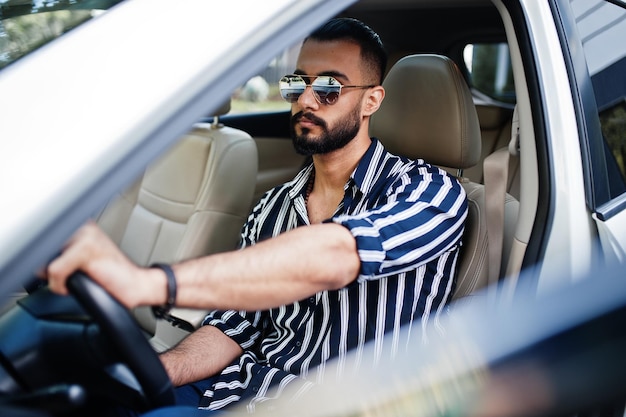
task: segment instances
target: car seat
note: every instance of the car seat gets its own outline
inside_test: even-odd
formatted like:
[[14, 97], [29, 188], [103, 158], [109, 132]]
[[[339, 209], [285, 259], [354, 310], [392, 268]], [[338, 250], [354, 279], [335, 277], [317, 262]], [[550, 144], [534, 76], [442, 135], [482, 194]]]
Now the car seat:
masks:
[[[387, 94], [380, 108], [372, 117], [370, 125], [370, 135], [377, 137], [390, 152], [414, 159], [420, 158], [431, 164], [458, 170], [457, 177], [467, 192], [469, 209], [460, 256], [457, 266], [456, 282], [453, 299], [466, 297], [489, 283], [488, 242], [485, 214], [485, 187], [481, 184], [472, 182], [462, 176], [463, 170], [479, 163], [481, 156], [481, 132], [471, 93], [456, 64], [448, 58], [440, 55], [425, 54], [408, 56], [399, 60], [390, 70], [383, 83]], [[516, 213], [508, 213], [506, 222], [516, 221]], [[513, 239], [507, 235], [504, 240]]]
[[[230, 111], [230, 101], [219, 110], [212, 123], [198, 123], [175, 144], [171, 151], [147, 168], [142, 178], [104, 209], [98, 217], [97, 222], [132, 260], [140, 265], [147, 266], [156, 262], [172, 263], [213, 253], [236, 249], [239, 240], [241, 228], [249, 213], [256, 179], [258, 162], [256, 145], [250, 135], [240, 130], [228, 127], [220, 123], [218, 116]], [[189, 329], [197, 326], [205, 315], [205, 311], [174, 308], [171, 312], [173, 323], [159, 323], [164, 331], [169, 331], [173, 324]], [[152, 341], [157, 345], [169, 345], [177, 341], [158, 334], [157, 322], [149, 309], [140, 308], [134, 312], [144, 329], [157, 337]]]

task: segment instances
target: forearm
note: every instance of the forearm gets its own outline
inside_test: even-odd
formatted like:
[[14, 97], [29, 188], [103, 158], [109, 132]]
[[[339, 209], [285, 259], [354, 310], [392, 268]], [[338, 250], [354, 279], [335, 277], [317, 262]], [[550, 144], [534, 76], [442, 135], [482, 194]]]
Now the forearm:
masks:
[[203, 326], [190, 335], [174, 348], [160, 355], [161, 360], [174, 386], [177, 386], [207, 378], [220, 372], [243, 352], [240, 346], [214, 326]]
[[[223, 253], [185, 262], [174, 266], [178, 290], [176, 300], [177, 306], [204, 309], [264, 310], [297, 301], [320, 291], [341, 288], [356, 278], [361, 267], [355, 240], [350, 232], [342, 226], [330, 223], [298, 228], [239, 251]], [[47, 274], [51, 290], [63, 294], [68, 293], [65, 283], [72, 271], [81, 270], [102, 285], [127, 307], [131, 308], [141, 305], [159, 305], [165, 303], [168, 297], [165, 273], [161, 270], [141, 268], [131, 262], [97, 226], [91, 223], [82, 228], [72, 238], [61, 256], [48, 265]]]
[[323, 224], [299, 228], [240, 251], [220, 254], [183, 263], [174, 267], [178, 282], [177, 304], [182, 306], [219, 309], [262, 310], [293, 302], [324, 290], [340, 288], [355, 279], [358, 274], [360, 263], [354, 239], [348, 230], [336, 224]]

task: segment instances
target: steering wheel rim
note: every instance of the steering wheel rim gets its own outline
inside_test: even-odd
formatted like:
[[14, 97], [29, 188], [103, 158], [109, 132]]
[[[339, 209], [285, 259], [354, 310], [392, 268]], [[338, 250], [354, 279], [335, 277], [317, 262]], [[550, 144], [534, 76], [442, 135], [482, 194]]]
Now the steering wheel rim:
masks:
[[91, 315], [114, 346], [134, 375], [142, 389], [149, 409], [173, 405], [175, 401], [174, 388], [158, 356], [142, 332], [139, 326], [128, 310], [102, 287], [82, 272], [77, 272], [68, 278], [67, 285], [69, 291], [87, 313]]

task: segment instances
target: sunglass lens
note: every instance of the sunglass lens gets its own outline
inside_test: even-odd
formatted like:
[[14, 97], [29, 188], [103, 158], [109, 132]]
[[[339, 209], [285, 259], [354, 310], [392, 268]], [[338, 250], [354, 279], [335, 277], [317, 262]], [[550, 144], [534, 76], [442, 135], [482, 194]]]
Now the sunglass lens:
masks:
[[319, 99], [320, 103], [331, 105], [336, 103], [339, 97], [341, 90], [341, 85], [335, 78], [328, 76], [319, 76], [312, 82], [312, 87]]
[[328, 105], [331, 105], [336, 103], [339, 97], [339, 91], [331, 90], [332, 91], [318, 89], [314, 87], [314, 91], [317, 96], [318, 96], [320, 103]]
[[[311, 86], [318, 100], [322, 104], [331, 105], [336, 103], [339, 97], [341, 90], [341, 84], [335, 78], [328, 76], [319, 76], [312, 81]], [[297, 102], [299, 98], [304, 92], [307, 86], [307, 82], [300, 75], [285, 75], [279, 82], [279, 87], [281, 95], [287, 102], [293, 103]]]
[[302, 77], [290, 75], [286, 75], [279, 82], [279, 87], [281, 95], [286, 101], [292, 103], [296, 102], [306, 89], [306, 84]]

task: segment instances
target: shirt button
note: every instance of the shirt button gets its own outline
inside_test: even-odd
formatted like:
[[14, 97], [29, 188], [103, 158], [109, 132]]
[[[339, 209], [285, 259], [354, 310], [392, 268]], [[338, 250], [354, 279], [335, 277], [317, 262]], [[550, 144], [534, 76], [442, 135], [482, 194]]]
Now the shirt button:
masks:
[[302, 342], [300, 341], [298, 341], [294, 344], [298, 347], [300, 347], [302, 344]]
[[258, 386], [253, 386], [252, 389], [254, 392], [258, 392], [259, 388]]
[[310, 303], [313, 304], [317, 301], [316, 300], [315, 297], [310, 297], [309, 300]]

